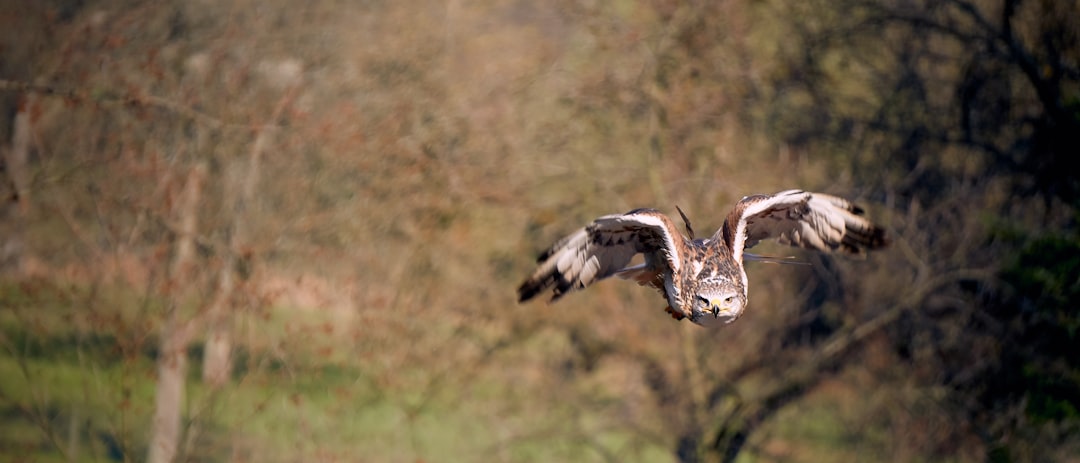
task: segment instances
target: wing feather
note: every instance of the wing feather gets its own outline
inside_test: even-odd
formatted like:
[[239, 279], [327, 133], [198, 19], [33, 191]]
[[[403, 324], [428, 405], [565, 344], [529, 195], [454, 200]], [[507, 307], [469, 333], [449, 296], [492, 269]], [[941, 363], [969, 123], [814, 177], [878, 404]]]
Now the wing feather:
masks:
[[[570, 291], [582, 289], [598, 281], [616, 274], [646, 284], [665, 272], [678, 269], [681, 263], [683, 240], [675, 225], [667, 216], [653, 209], [638, 209], [627, 213], [600, 217], [589, 225], [557, 241], [551, 248], [540, 254], [536, 271], [518, 287], [519, 302], [524, 302], [549, 289], [553, 291], [552, 302]], [[640, 253], [645, 255], [645, 263], [627, 268], [633, 257]]]
[[789, 190], [770, 195], [756, 195], [743, 198], [732, 210], [718, 234], [722, 234], [736, 260], [742, 263], [743, 251], [766, 239], [776, 239], [783, 244], [821, 251], [838, 251], [859, 256], [864, 256], [866, 251], [886, 246], [888, 241], [884, 230], [861, 215], [864, 211], [845, 199], [829, 195], [798, 190]]

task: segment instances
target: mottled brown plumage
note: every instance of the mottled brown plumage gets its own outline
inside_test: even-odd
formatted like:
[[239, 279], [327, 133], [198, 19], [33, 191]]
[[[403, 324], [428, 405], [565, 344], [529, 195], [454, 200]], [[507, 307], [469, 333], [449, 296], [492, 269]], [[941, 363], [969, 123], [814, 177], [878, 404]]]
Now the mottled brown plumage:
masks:
[[[552, 290], [552, 302], [570, 291], [579, 290], [612, 275], [658, 289], [668, 303], [666, 310], [678, 319], [687, 318], [700, 325], [721, 325], [733, 322], [743, 313], [747, 303], [747, 282], [743, 262], [745, 257], [751, 260], [774, 260], [743, 252], [762, 240], [774, 238], [785, 244], [823, 251], [838, 251], [863, 257], [866, 250], [881, 248], [888, 243], [884, 230], [862, 217], [862, 210], [842, 198], [797, 190], [789, 190], [771, 195], [747, 196], [737, 203], [721, 227], [710, 239], [694, 239], [688, 218], [680, 211], [690, 237], [683, 236], [667, 216], [653, 209], [637, 209], [627, 213], [600, 217], [587, 226], [560, 240], [538, 257], [538, 269], [518, 287], [519, 302], [524, 302], [547, 290]], [[637, 253], [645, 256], [642, 264], [627, 266]]]

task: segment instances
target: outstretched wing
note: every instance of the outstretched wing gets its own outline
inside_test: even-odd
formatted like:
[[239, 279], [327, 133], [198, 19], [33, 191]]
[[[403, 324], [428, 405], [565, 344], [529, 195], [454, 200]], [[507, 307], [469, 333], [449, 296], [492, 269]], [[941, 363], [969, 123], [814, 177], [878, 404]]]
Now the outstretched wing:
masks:
[[863, 211], [845, 199], [829, 195], [798, 190], [788, 190], [771, 195], [757, 195], [745, 197], [735, 205], [718, 234], [722, 233], [736, 260], [742, 263], [743, 251], [766, 239], [774, 238], [784, 244], [822, 251], [839, 251], [856, 255], [864, 255], [866, 250], [880, 248], [888, 244], [885, 231], [862, 216]]
[[[549, 289], [553, 290], [552, 302], [570, 291], [582, 289], [595, 282], [620, 272], [620, 276], [633, 279], [642, 284], [655, 284], [657, 276], [680, 267], [685, 245], [675, 225], [667, 216], [653, 209], [638, 209], [625, 214], [602, 216], [584, 228], [558, 241], [538, 258], [538, 269], [518, 287], [519, 302], [524, 302]], [[638, 253], [645, 254], [645, 263], [627, 269], [632, 258]]]

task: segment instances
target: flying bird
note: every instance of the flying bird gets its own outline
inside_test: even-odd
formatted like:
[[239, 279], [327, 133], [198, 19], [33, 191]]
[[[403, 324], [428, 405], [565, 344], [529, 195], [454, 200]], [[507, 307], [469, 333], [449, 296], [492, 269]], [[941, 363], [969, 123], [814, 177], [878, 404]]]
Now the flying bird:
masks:
[[[696, 239], [686, 215], [678, 208], [689, 236], [683, 236], [669, 217], [654, 209], [636, 209], [626, 213], [599, 217], [587, 226], [561, 239], [538, 257], [538, 269], [518, 287], [519, 302], [523, 303], [550, 289], [552, 302], [571, 291], [580, 290], [612, 275], [660, 290], [667, 303], [666, 311], [678, 320], [687, 319], [702, 326], [719, 326], [731, 323], [740, 317], [747, 305], [747, 278], [743, 260], [779, 261], [783, 260], [743, 252], [765, 239], [776, 239], [783, 244], [826, 252], [835, 251], [863, 257], [866, 251], [886, 246], [889, 242], [884, 230], [862, 216], [863, 210], [843, 198], [798, 190], [788, 190], [769, 195], [746, 196], [735, 205], [720, 228], [710, 238]], [[643, 263], [629, 265], [637, 254], [643, 254]]]

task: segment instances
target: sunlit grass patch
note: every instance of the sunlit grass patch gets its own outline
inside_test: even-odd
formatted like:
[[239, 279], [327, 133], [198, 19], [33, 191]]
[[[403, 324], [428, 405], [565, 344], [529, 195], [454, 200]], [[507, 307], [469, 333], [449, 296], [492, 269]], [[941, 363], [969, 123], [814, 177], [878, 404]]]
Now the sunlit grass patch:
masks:
[[[439, 460], [449, 458], [549, 461], [556, 460], [603, 461], [608, 454], [628, 455], [628, 461], [645, 454], [663, 455], [662, 445], [635, 443], [632, 435], [604, 424], [605, 418], [566, 403], [554, 407], [534, 399], [531, 380], [543, 371], [485, 368], [481, 351], [493, 333], [465, 330], [450, 324], [426, 332], [427, 344], [406, 341], [414, 325], [399, 323], [400, 333], [372, 330], [359, 324], [342, 321], [337, 313], [285, 307], [237, 313], [234, 380], [217, 390], [200, 383], [201, 349], [197, 339], [189, 350], [181, 457], [201, 461], [235, 455], [255, 461], [354, 461], [357, 457], [379, 461]], [[3, 417], [0, 453], [39, 461], [93, 461], [112, 458], [141, 459], [145, 455], [154, 398], [161, 302], [148, 311], [147, 298], [135, 292], [46, 285], [35, 287], [3, 286], [9, 309], [0, 311], [4, 348], [0, 355], [0, 395]], [[510, 349], [496, 354], [510, 362], [527, 364], [537, 356], [566, 350], [564, 338], [553, 330], [524, 343], [525, 349]], [[466, 358], [443, 358], [447, 345]], [[591, 424], [567, 428], [567, 420]], [[507, 377], [522, 377], [508, 384]]]

